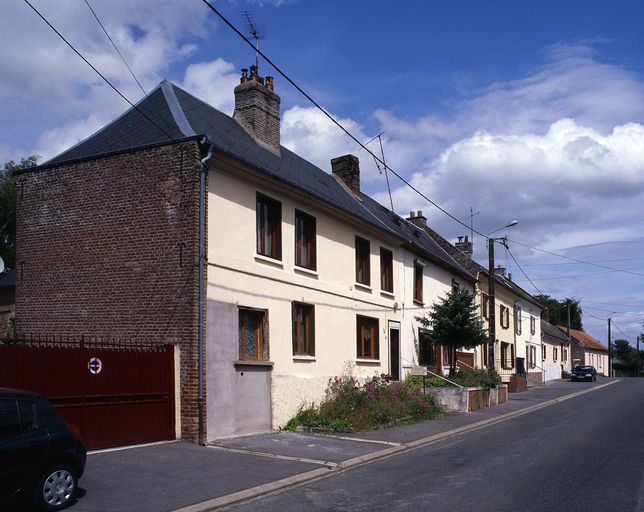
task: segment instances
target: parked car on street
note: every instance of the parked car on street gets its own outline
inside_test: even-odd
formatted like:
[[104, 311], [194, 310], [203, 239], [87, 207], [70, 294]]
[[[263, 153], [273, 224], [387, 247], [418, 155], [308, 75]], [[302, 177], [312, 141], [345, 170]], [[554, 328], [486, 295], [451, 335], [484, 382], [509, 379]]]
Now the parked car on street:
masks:
[[595, 368], [589, 365], [585, 365], [581, 366], [576, 366], [572, 371], [571, 377], [571, 381], [582, 380], [596, 381], [597, 372]]
[[77, 487], [78, 480], [84, 472], [86, 457], [86, 449], [81, 440], [77, 430], [72, 426], [68, 427], [47, 399], [35, 393], [4, 388], [0, 388], [0, 509], [5, 511], [5, 507], [16, 506], [18, 510], [35, 509], [53, 511], [60, 510], [73, 502]]

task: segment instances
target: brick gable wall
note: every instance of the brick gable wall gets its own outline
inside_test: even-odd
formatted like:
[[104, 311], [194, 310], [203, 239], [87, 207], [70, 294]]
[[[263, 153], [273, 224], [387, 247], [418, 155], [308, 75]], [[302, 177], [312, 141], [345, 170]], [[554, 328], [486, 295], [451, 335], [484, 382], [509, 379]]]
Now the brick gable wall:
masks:
[[177, 344], [180, 349], [180, 384], [182, 437], [196, 439], [198, 427], [197, 392], [198, 229], [199, 147], [195, 140], [82, 162], [28, 172], [17, 178], [17, 239], [16, 328], [18, 335], [63, 335], [109, 337]]

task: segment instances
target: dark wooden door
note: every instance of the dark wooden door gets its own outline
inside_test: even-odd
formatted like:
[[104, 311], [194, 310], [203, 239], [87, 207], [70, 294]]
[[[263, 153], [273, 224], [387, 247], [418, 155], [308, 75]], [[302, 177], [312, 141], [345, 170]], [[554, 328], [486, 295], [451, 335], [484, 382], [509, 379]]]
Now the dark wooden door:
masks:
[[390, 373], [394, 380], [400, 380], [400, 324], [396, 323], [390, 322], [389, 327], [390, 360]]

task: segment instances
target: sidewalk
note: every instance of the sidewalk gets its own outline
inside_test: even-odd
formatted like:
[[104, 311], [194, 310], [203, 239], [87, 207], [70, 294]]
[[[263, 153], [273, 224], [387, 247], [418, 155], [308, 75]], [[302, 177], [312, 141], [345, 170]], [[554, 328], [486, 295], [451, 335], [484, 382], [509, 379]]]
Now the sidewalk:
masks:
[[508, 403], [471, 413], [450, 414], [441, 419], [361, 433], [323, 436], [283, 432], [232, 438], [218, 441], [213, 446], [203, 447], [182, 441], [115, 451], [89, 454], [86, 472], [80, 482], [80, 488], [87, 491], [70, 510], [75, 511], [167, 511], [181, 509], [193, 512], [210, 509], [333, 473], [338, 469], [344, 469], [457, 435], [463, 435], [466, 431], [528, 411], [532, 408], [607, 384], [611, 379], [601, 379], [594, 383], [572, 383], [565, 381], [553, 381], [544, 388], [532, 388], [525, 393], [511, 394]]

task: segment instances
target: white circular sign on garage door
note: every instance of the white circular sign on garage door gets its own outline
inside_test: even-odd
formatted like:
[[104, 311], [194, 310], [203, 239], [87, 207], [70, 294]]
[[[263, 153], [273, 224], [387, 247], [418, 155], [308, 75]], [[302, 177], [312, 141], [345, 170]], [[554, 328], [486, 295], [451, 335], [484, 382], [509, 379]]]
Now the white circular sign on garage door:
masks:
[[95, 357], [93, 357], [89, 360], [88, 364], [88, 368], [91, 374], [97, 374], [101, 372], [102, 368], [102, 362], [99, 358]]

